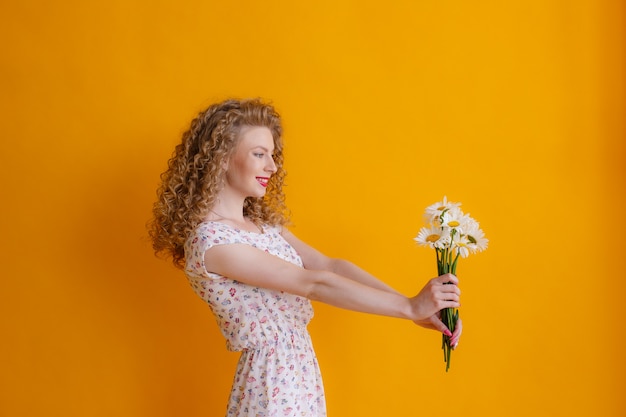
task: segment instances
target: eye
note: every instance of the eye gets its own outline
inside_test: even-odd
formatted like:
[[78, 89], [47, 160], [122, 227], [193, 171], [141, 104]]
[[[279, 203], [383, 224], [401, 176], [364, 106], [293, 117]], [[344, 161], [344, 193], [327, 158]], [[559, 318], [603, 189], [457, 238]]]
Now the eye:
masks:
[[263, 158], [264, 156], [264, 154], [262, 153], [254, 153], [253, 155], [258, 158]]

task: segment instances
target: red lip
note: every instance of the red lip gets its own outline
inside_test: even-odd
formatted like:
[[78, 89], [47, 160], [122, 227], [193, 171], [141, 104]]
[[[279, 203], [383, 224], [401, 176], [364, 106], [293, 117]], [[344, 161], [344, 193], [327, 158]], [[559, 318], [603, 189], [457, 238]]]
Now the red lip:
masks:
[[256, 177], [256, 178], [260, 185], [264, 186], [262, 187], [268, 187], [269, 177]]

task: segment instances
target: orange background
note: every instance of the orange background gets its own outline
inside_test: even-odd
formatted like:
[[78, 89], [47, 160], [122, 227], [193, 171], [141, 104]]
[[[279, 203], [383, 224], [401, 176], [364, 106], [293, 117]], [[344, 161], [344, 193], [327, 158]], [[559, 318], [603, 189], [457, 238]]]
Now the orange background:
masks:
[[625, 73], [624, 2], [616, 0], [442, 2], [426, 1], [352, 2], [80, 1], [53, 2], [29, 0], [0, 3], [2, 149], [2, 271], [0, 313], [0, 416], [223, 416], [237, 355], [228, 351], [207, 306], [193, 294], [182, 273], [152, 255], [145, 230], [160, 173], [189, 120], [207, 104], [230, 96], [270, 98], [284, 117], [288, 164], [288, 203], [293, 212], [293, 232], [327, 254], [350, 259], [409, 295], [415, 293], [436, 271], [434, 254], [411, 241], [421, 226], [423, 208], [446, 195], [479, 220], [491, 242], [488, 251], [460, 262], [458, 274], [462, 282], [465, 332], [446, 375], [438, 335], [402, 321], [342, 311], [318, 304], [311, 328], [325, 381], [330, 416], [400, 416], [449, 414], [463, 416], [620, 416], [626, 414], [623, 306], [624, 283]]

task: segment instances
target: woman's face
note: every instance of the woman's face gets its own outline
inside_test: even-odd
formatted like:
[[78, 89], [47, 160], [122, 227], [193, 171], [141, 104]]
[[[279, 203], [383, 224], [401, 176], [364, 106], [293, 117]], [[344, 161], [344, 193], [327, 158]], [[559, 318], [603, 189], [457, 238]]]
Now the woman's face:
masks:
[[273, 136], [268, 128], [256, 126], [247, 126], [242, 128], [238, 144], [226, 167], [226, 187], [229, 191], [237, 194], [244, 198], [249, 197], [260, 197], [264, 196], [270, 177], [278, 170], [273, 160], [274, 144]]

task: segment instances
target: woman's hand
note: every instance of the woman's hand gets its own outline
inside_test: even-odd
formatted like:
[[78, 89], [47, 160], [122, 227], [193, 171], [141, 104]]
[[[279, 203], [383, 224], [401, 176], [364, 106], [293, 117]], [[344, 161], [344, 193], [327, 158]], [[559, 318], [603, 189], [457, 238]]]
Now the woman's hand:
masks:
[[453, 274], [445, 274], [436, 278], [430, 280], [418, 294], [410, 300], [413, 311], [414, 317], [413, 321], [420, 326], [437, 330], [453, 338], [458, 344], [458, 339], [462, 325], [457, 327], [454, 334], [444, 325], [440, 318], [439, 313], [443, 308], [456, 308], [460, 307], [460, 290], [458, 287], [458, 280]]
[[[439, 331], [441, 329], [434, 324], [438, 322], [441, 323], [440, 316], [440, 311], [437, 314], [427, 319], [419, 321], [414, 321], [414, 323], [424, 328]], [[456, 323], [455, 329], [450, 340], [450, 344], [453, 350], [457, 347], [462, 331], [463, 326], [462, 324], [462, 320], [459, 318]]]

